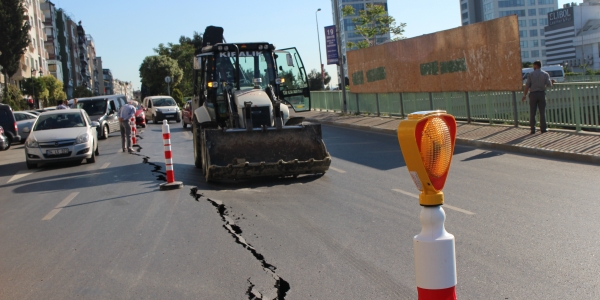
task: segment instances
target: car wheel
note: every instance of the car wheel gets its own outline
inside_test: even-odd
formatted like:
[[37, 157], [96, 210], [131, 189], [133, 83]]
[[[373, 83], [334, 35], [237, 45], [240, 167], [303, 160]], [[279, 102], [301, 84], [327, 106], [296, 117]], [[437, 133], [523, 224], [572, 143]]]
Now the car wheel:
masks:
[[187, 124], [184, 120], [183, 125], [184, 130], [186, 127], [187, 129]]
[[95, 154], [96, 156], [100, 155], [99, 151], [99, 147], [100, 146], [96, 145]]
[[109, 129], [108, 125], [104, 125], [103, 128], [103, 130], [101, 138], [103, 139], [107, 139], [109, 134]]
[[96, 162], [96, 158], [95, 156], [96, 152], [95, 151], [91, 154], [93, 155], [89, 158], [86, 158], [86, 162], [89, 163], [94, 163]]
[[156, 115], [153, 115], [152, 118], [154, 124], [158, 124], [157, 120]]
[[146, 124], [142, 124], [141, 126], [142, 128], [146, 128]]
[[26, 160], [26, 163], [27, 169], [33, 169], [37, 168], [37, 163], [30, 163], [29, 160]]

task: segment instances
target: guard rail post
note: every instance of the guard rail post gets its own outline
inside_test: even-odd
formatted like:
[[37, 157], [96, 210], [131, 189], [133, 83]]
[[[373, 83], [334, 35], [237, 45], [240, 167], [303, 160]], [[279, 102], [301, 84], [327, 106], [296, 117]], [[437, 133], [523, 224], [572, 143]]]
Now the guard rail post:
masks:
[[466, 107], [467, 117], [467, 123], [471, 123], [471, 116], [470, 105], [469, 92], [465, 92]]
[[513, 91], [512, 94], [512, 106], [514, 122], [514, 127], [518, 127], [519, 125], [518, 110], [517, 105], [516, 92]]

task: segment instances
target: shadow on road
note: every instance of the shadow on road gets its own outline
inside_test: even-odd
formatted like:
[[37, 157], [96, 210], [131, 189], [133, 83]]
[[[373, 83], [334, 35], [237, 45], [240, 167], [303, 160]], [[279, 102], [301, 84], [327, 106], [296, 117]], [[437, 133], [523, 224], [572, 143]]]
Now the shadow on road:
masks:
[[485, 151], [485, 152], [477, 154], [473, 156], [466, 158], [462, 160], [464, 162], [476, 160], [481, 159], [491, 158], [500, 156], [504, 155], [504, 153], [492, 151]]

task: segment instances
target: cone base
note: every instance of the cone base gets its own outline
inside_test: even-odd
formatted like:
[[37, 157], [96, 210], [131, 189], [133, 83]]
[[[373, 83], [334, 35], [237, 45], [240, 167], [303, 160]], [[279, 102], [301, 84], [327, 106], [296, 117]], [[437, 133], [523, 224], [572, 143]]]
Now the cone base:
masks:
[[159, 187], [161, 191], [170, 190], [179, 189], [183, 188], [183, 184], [182, 182], [174, 181], [176, 182], [168, 183], [164, 183], [159, 185]]

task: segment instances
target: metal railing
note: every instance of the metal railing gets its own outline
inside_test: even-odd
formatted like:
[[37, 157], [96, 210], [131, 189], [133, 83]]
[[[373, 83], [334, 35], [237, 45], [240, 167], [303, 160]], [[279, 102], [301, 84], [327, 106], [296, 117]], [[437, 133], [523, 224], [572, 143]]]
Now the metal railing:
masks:
[[[480, 122], [520, 125], [529, 125], [529, 101], [521, 102], [522, 92], [454, 92], [432, 93], [391, 93], [369, 94], [355, 94], [345, 90], [349, 114], [363, 114], [381, 116], [390, 116], [404, 117], [410, 113], [417, 111], [440, 109], [454, 115], [459, 120]], [[578, 130], [589, 129], [600, 130], [600, 82], [592, 83], [573, 83], [555, 84], [547, 93], [546, 118], [549, 126]], [[312, 91], [312, 110], [342, 112], [342, 91]]]

